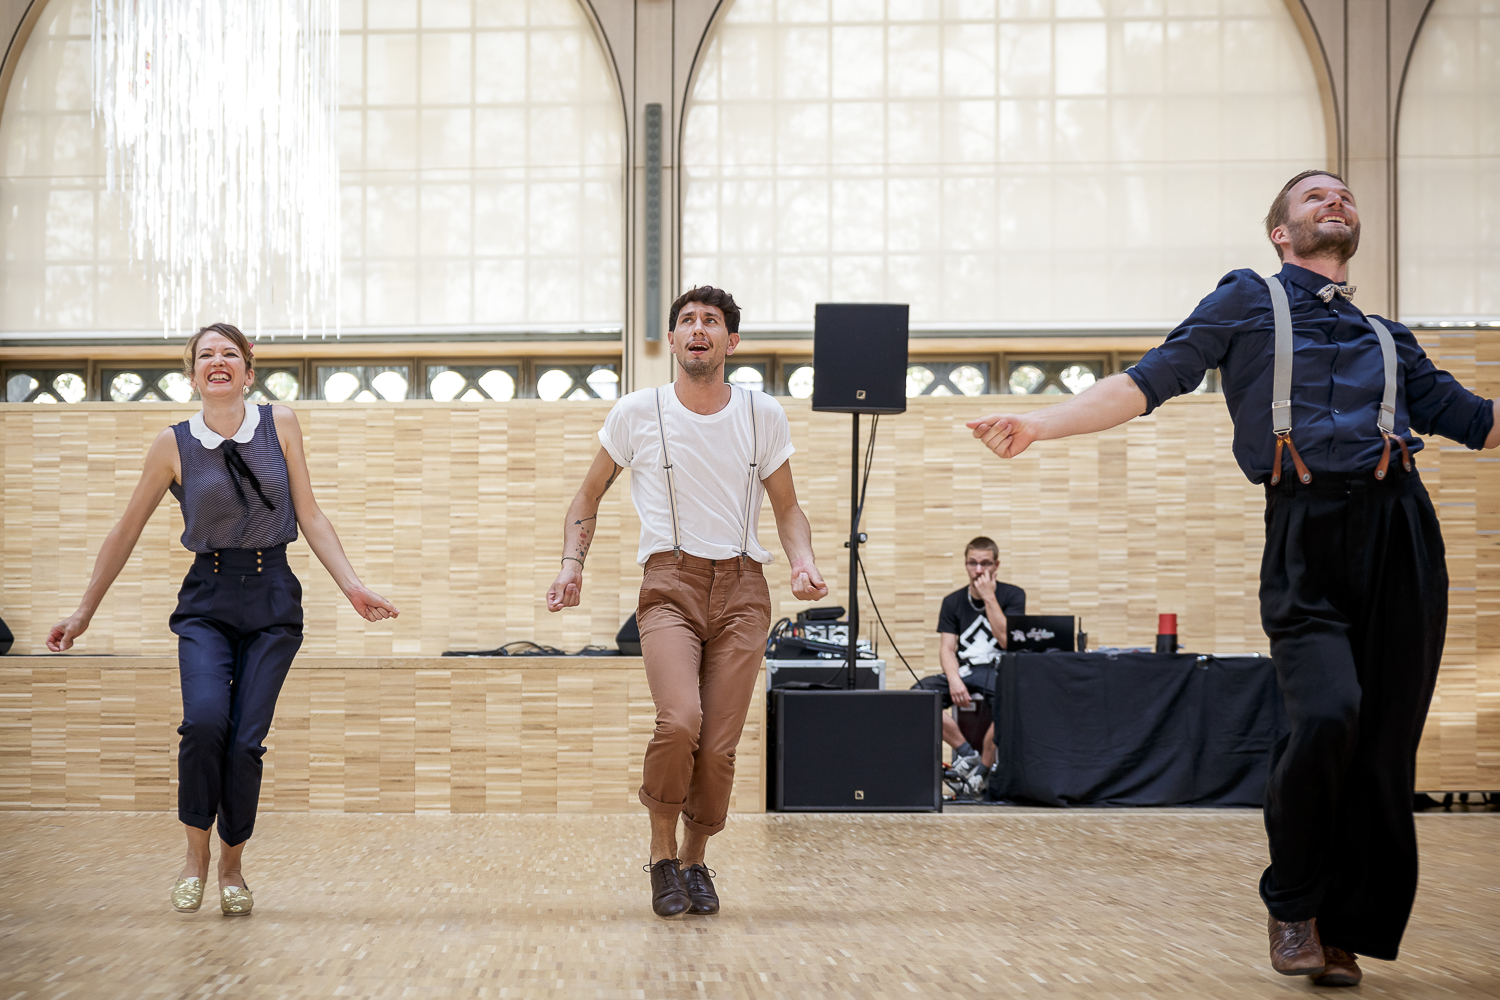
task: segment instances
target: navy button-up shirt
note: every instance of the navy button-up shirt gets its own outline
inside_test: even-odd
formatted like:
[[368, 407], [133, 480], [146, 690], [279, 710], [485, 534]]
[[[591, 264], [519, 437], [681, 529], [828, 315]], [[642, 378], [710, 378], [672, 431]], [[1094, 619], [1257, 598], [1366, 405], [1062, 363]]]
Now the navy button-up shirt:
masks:
[[[1360, 310], [1337, 294], [1326, 305], [1315, 293], [1330, 280], [1310, 270], [1286, 263], [1278, 275], [1287, 291], [1293, 328], [1292, 441], [1311, 472], [1349, 473], [1374, 472], [1384, 446], [1377, 422], [1384, 389], [1384, 363], [1376, 334]], [[1149, 413], [1171, 397], [1197, 389], [1207, 371], [1217, 367], [1234, 427], [1233, 453], [1250, 481], [1261, 484], [1271, 477], [1275, 447], [1271, 410], [1274, 361], [1274, 321], [1267, 281], [1250, 269], [1232, 271], [1161, 344], [1126, 372], [1146, 395]], [[1398, 358], [1395, 430], [1415, 452], [1424, 446], [1412, 433], [1443, 435], [1476, 450], [1482, 446], [1495, 421], [1492, 406], [1432, 363], [1406, 326], [1383, 319], [1393, 338]], [[1283, 456], [1284, 474], [1294, 475], [1289, 452]]]

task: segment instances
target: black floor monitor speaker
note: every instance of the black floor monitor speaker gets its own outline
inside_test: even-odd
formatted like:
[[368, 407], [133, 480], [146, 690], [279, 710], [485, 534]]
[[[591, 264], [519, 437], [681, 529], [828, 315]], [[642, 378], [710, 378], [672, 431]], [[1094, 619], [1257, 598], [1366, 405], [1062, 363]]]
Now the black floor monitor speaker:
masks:
[[905, 386], [908, 351], [908, 306], [904, 304], [843, 304], [819, 303], [815, 308], [813, 411], [880, 414], [903, 413], [906, 408]]
[[918, 690], [892, 691], [805, 691], [780, 689], [771, 691], [768, 806], [776, 811], [870, 812], [941, 811], [941, 702], [937, 692]]

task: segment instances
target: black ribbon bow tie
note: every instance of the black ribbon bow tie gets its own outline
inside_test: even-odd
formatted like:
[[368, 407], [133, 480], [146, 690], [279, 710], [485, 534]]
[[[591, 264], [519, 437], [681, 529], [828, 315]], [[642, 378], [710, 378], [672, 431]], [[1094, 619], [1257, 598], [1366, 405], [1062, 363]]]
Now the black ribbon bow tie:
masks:
[[225, 439], [221, 445], [227, 466], [230, 472], [230, 479], [243, 505], [248, 509], [249, 505], [240, 481], [241, 477], [249, 481], [255, 492], [266, 507], [273, 511], [277, 508], [268, 498], [258, 480], [238, 451], [237, 443], [231, 439]]
[[1326, 303], [1330, 303], [1335, 294], [1340, 295], [1346, 300], [1351, 301], [1357, 289], [1357, 286], [1347, 284], [1329, 283], [1315, 293]]

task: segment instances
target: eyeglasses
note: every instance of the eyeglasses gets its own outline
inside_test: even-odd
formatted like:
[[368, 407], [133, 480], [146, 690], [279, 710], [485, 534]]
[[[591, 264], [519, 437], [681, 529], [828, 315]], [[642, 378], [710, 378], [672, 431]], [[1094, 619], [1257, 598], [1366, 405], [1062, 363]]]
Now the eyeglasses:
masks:
[[999, 564], [993, 561], [971, 561], [966, 561], [965, 566], [971, 568], [986, 569], [995, 567]]

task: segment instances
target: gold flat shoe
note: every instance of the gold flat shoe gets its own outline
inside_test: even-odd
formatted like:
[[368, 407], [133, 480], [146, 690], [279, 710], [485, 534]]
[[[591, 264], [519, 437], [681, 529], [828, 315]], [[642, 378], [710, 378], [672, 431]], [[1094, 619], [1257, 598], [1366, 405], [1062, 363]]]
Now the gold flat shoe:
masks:
[[221, 909], [224, 915], [246, 915], [251, 912], [253, 905], [253, 895], [249, 887], [223, 886], [221, 890]]
[[179, 878], [175, 883], [171, 895], [171, 901], [174, 909], [180, 912], [195, 912], [200, 908], [203, 894], [203, 880], [197, 877]]

